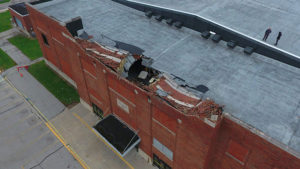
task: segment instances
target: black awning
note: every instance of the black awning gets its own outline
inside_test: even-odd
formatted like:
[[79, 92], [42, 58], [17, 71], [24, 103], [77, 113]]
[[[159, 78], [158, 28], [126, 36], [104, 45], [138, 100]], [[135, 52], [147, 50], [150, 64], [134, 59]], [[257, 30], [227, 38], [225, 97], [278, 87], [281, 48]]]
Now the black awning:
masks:
[[125, 123], [121, 122], [118, 118], [113, 115], [109, 115], [106, 117], [97, 124], [94, 128], [98, 133], [100, 137], [102, 137], [105, 142], [106, 142], [114, 149], [123, 157], [124, 156], [133, 148], [140, 142], [140, 138], [138, 137], [137, 133], [128, 127]]

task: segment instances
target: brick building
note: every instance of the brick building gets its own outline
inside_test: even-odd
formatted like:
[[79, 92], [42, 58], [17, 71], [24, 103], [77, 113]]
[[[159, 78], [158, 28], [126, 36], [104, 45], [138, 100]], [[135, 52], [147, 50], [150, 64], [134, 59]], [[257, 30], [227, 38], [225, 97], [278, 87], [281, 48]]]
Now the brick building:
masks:
[[300, 83], [300, 60], [294, 55], [270, 46], [229, 28], [192, 14], [138, 2], [122, 0], [55, 0], [37, 4], [27, 4], [30, 19], [48, 65], [58, 72], [77, 88], [81, 98], [81, 102], [105, 119], [112, 115], [128, 126], [139, 138], [139, 153], [147, 160], [160, 168], [190, 169], [300, 169], [299, 153], [300, 149], [299, 113], [300, 91], [298, 87]]
[[25, 3], [17, 3], [19, 4], [15, 4], [8, 7], [10, 8], [8, 8], [12, 17], [12, 20], [15, 25], [22, 31], [26, 33], [28, 33], [32, 31], [32, 25], [29, 16], [28, 11], [27, 11]]

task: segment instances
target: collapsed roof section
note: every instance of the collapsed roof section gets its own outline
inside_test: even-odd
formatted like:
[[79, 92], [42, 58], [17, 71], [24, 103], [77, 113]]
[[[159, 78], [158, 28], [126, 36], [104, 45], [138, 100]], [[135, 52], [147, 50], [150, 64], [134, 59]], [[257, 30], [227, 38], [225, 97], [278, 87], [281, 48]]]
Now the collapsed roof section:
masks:
[[205, 117], [214, 122], [218, 121], [218, 116], [221, 115], [223, 110], [221, 106], [208, 99], [204, 100], [200, 97], [209, 89], [203, 85], [194, 87], [185, 83], [184, 80], [177, 77], [151, 68], [153, 60], [142, 55], [132, 55], [131, 53], [115, 48], [102, 45], [90, 40], [86, 40], [79, 37], [78, 36], [77, 41], [81, 46], [89, 55], [93, 56], [119, 74], [120, 76], [129, 80], [148, 92], [156, 95], [166, 101], [167, 103], [183, 113], [187, 115], [199, 117]]
[[164, 73], [160, 79], [150, 87], [156, 92], [156, 94], [165, 100], [174, 107], [184, 113], [188, 115], [190, 115], [200, 117], [204, 117], [212, 119], [213, 121], [217, 121], [217, 117], [212, 117], [221, 115], [223, 110], [222, 106], [219, 105], [208, 99], [203, 99], [198, 96], [195, 95], [195, 93], [189, 91], [189, 86], [183, 85], [180, 83], [176, 82], [176, 77], [174, 77], [165, 73]]
[[95, 42], [81, 39], [82, 38], [77, 38], [77, 43], [79, 43], [84, 50], [90, 55], [93, 56], [109, 67], [113, 70], [117, 72], [120, 66], [122, 60], [127, 57], [128, 53], [124, 52], [125, 51], [120, 51], [114, 48], [103, 46]]

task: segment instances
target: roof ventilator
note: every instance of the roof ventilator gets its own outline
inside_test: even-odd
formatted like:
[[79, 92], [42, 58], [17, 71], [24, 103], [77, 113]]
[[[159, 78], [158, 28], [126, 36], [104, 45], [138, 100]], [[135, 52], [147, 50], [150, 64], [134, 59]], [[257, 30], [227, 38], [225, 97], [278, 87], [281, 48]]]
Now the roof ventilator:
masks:
[[77, 31], [83, 29], [82, 19], [79, 17], [77, 17], [70, 20], [71, 21], [66, 22], [66, 27], [70, 33], [71, 33], [73, 37], [78, 36]]
[[231, 40], [227, 42], [227, 45], [228, 47], [233, 49], [234, 48], [238, 45], [237, 44], [235, 41]]
[[212, 41], [216, 43], [217, 43], [222, 39], [221, 35], [217, 34], [216, 34], [212, 37]]
[[183, 23], [178, 21], [176, 22], [175, 22], [174, 26], [179, 29], [183, 26]]
[[205, 31], [201, 33], [201, 36], [206, 39], [208, 39], [210, 37], [211, 33], [209, 31]]
[[172, 25], [174, 21], [172, 21], [174, 20], [170, 18], [166, 20], [166, 22], [168, 25]]
[[158, 21], [162, 21], [163, 17], [162, 15], [158, 15], [154, 18]]
[[146, 13], [145, 11], [145, 16], [148, 16], [146, 17], [151, 18], [153, 16], [153, 12], [151, 11], [147, 11]]
[[248, 46], [244, 48], [244, 53], [250, 55], [254, 52], [254, 48]]

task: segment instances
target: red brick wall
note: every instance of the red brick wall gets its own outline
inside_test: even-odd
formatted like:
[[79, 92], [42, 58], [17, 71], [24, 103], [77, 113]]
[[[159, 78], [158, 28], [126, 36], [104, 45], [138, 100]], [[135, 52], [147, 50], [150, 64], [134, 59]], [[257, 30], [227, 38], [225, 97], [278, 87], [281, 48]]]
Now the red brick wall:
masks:
[[[241, 127], [240, 125], [229, 119], [225, 118], [222, 123], [217, 137], [216, 144], [216, 150], [211, 158], [213, 159], [210, 166], [211, 169], [276, 169], [296, 169], [300, 168], [300, 160], [286, 152], [245, 128]], [[231, 151], [230, 148], [230, 142], [238, 145], [231, 146]], [[245, 159], [242, 164], [239, 159]]]
[[10, 13], [12, 17], [14, 23], [17, 25], [15, 20], [14, 17], [19, 19], [22, 23], [23, 27], [24, 27], [25, 31], [30, 32], [30, 31], [32, 27], [31, 20], [30, 21], [30, 16], [28, 15], [21, 15], [13, 10], [9, 8]]
[[[34, 28], [38, 36], [39, 41], [46, 59], [55, 65], [73, 79], [77, 84], [80, 97], [89, 104], [94, 103], [103, 110], [105, 115], [111, 113], [115, 114], [137, 131], [141, 139], [140, 147], [144, 152], [150, 156], [154, 153], [175, 169], [272, 169], [276, 167], [279, 169], [296, 169], [300, 168], [299, 159], [298, 159], [227, 118], [224, 118], [214, 129], [198, 118], [186, 116], [176, 110], [154, 95], [150, 95], [145, 91], [139, 88], [132, 83], [120, 77], [114, 72], [96, 59], [88, 55], [73, 41], [70, 34], [64, 26], [58, 22], [42, 14], [29, 6], [28, 8]], [[170, 160], [152, 146], [153, 136], [173, 152], [173, 160]], [[48, 37], [49, 47], [44, 45], [40, 35], [42, 32]], [[121, 102], [121, 108], [117, 102], [118, 98]], [[128, 113], [124, 108], [128, 107]]]
[[[75, 81], [78, 88], [78, 92], [81, 98], [90, 105], [90, 98], [87, 90], [85, 77], [84, 77], [81, 60], [80, 58], [87, 58], [86, 53], [80, 48], [78, 44], [74, 43], [72, 39], [66, 37], [73, 37], [63, 25], [65, 25], [41, 13], [35, 9], [31, 5], [27, 5], [27, 9], [29, 13], [31, 22], [42, 50], [44, 57], [62, 71]], [[45, 44], [43, 40], [41, 35], [42, 33], [46, 36], [48, 40], [49, 46]], [[65, 65], [63, 69], [61, 65]], [[62, 62], [61, 64], [61, 60], [65, 60]]]

